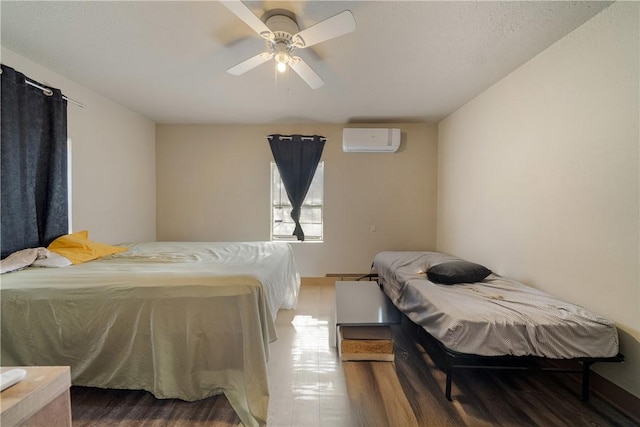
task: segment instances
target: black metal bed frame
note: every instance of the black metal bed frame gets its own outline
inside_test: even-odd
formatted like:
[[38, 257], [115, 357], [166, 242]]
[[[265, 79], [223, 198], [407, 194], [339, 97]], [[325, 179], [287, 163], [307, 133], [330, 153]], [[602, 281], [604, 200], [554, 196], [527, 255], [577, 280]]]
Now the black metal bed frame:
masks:
[[[446, 375], [445, 397], [452, 402], [451, 391], [453, 378], [455, 370], [466, 369], [507, 370], [548, 371], [556, 373], [579, 373], [582, 377], [581, 401], [589, 401], [591, 365], [601, 362], [614, 363], [620, 363], [624, 361], [624, 356], [620, 353], [612, 357], [581, 357], [569, 359], [552, 359], [534, 356], [484, 356], [457, 352], [449, 349], [422, 328], [403, 315], [403, 319], [415, 327], [420, 343], [429, 354], [437, 365], [437, 355], [433, 355], [433, 350], [437, 348], [444, 357], [444, 367], [440, 367]], [[547, 366], [555, 360], [579, 362], [582, 367], [570, 368]]]
[[[620, 353], [612, 357], [581, 357], [569, 359], [555, 359], [533, 356], [483, 356], [458, 352], [448, 348], [424, 329], [412, 321], [403, 313], [403, 324], [407, 322], [414, 327], [423, 347], [430, 355], [436, 364], [437, 357], [433, 350], [438, 349], [445, 358], [442, 369], [446, 375], [445, 397], [452, 402], [451, 391], [454, 371], [458, 369], [512, 370], [545, 371], [556, 373], [579, 373], [582, 377], [581, 401], [589, 401], [591, 365], [601, 362], [610, 363], [622, 363], [625, 359], [624, 355]], [[571, 368], [565, 368], [553, 366], [547, 366], [554, 361], [568, 361], [580, 363], [581, 367]], [[379, 276], [375, 272], [357, 278], [357, 280], [378, 280]], [[379, 286], [383, 288], [382, 282], [378, 281]]]

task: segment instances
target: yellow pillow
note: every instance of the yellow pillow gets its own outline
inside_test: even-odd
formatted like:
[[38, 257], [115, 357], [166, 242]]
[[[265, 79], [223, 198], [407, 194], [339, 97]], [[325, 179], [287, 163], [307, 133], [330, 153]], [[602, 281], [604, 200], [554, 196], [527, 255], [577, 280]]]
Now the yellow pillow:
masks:
[[62, 236], [56, 239], [46, 248], [51, 251], [67, 258], [74, 264], [78, 264], [99, 258], [103, 256], [126, 251], [129, 248], [120, 246], [112, 246], [107, 244], [95, 242], [88, 239], [88, 230], [82, 231]]

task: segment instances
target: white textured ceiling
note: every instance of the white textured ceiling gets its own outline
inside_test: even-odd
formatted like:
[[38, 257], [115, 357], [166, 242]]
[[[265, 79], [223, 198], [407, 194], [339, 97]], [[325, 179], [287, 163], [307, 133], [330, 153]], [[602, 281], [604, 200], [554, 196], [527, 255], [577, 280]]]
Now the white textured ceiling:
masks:
[[443, 118], [608, 6], [610, 2], [541, 2], [535, 1], [493, 2], [365, 1], [258, 1], [244, 2], [259, 16], [269, 9], [284, 8], [295, 13], [301, 30], [349, 8], [358, 24], [355, 32], [296, 52], [325, 80], [325, 86], [312, 90], [292, 71], [278, 76], [272, 63], [267, 63], [239, 77], [226, 73], [226, 69], [264, 50], [264, 41], [222, 5], [215, 1], [45, 2], [0, 2], [2, 46], [38, 63], [158, 123], [225, 123], [411, 121], [431, 121]]

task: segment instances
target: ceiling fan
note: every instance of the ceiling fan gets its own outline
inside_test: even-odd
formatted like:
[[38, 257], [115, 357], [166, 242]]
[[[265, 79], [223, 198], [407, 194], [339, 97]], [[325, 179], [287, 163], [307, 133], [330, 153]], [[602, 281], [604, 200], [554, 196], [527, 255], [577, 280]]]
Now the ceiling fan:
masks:
[[275, 60], [278, 71], [283, 72], [290, 66], [313, 90], [320, 87], [325, 83], [309, 66], [301, 57], [292, 55], [295, 50], [309, 47], [316, 44], [355, 31], [356, 24], [352, 14], [348, 9], [301, 31], [299, 28], [293, 13], [282, 9], [274, 9], [264, 14], [264, 22], [259, 18], [245, 5], [240, 1], [221, 1], [221, 3], [262, 37], [266, 40], [267, 50], [242, 62], [227, 70], [231, 75], [240, 75], [272, 59]]

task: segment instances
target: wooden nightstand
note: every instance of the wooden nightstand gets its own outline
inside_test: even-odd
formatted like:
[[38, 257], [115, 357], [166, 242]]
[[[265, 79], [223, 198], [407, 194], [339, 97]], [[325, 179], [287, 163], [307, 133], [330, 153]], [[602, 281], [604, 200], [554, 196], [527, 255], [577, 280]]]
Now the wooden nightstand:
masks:
[[[71, 427], [70, 384], [70, 367], [19, 367], [27, 372], [25, 377], [18, 383], [6, 389], [0, 393], [0, 426], [7, 427], [19, 426], [24, 427], [48, 426], [65, 427]], [[0, 369], [3, 373], [16, 367], [2, 367]]]

